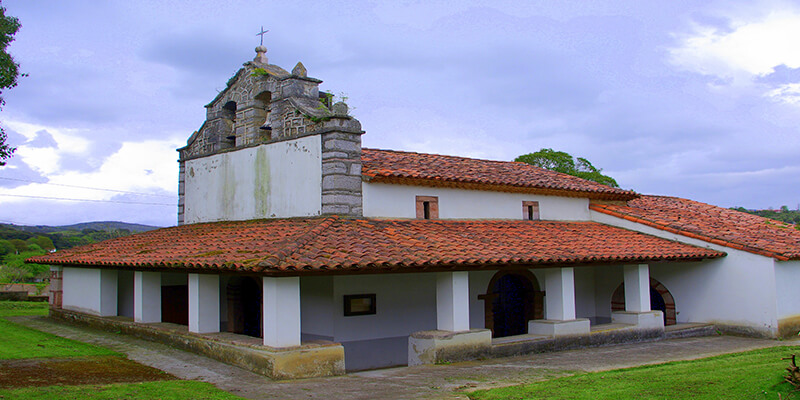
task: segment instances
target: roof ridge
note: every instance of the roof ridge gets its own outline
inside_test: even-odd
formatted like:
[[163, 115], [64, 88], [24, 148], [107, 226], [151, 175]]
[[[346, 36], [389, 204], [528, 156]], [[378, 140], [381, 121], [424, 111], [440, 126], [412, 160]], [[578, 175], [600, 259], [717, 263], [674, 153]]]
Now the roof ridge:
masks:
[[423, 155], [444, 157], [457, 159], [461, 159], [481, 161], [489, 162], [502, 163], [519, 163], [532, 166], [538, 168], [544, 169], [544, 168], [536, 166], [522, 162], [515, 161], [495, 160], [483, 158], [479, 158], [469, 157], [454, 155], [440, 154], [434, 153], [425, 153], [421, 152], [400, 150], [386, 149], [380, 149], [374, 148], [362, 147], [362, 150], [374, 151], [389, 152], [397, 153], [414, 154]]
[[322, 222], [297, 237], [293, 244], [277, 252], [277, 254], [268, 256], [267, 258], [257, 264], [260, 267], [267, 269], [283, 269], [278, 266], [290, 256], [298, 251], [314, 238], [316, 237], [339, 219], [338, 214], [323, 218]]

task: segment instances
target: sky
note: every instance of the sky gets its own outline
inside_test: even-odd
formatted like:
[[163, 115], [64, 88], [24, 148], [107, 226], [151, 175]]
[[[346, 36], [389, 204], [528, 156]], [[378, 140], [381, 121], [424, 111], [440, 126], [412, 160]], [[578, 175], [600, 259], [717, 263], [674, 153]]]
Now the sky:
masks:
[[205, 105], [211, 101], [243, 63], [253, 58], [261, 26], [270, 31], [263, 37], [270, 62], [289, 70], [301, 60], [311, 76], [325, 81], [320, 88], [347, 98], [352, 114], [363, 123], [363, 146], [504, 160], [547, 147], [588, 159], [623, 187], [641, 193], [679, 196], [725, 207], [800, 209], [800, 28], [800, 2], [770, 1], [500, 1], [180, 1], [4, 0], [7, 15], [19, 17], [22, 27], [9, 49], [26, 75], [16, 88], [4, 91], [0, 121], [17, 153], [0, 172], [0, 223], [61, 225], [87, 221], [113, 220], [162, 226], [176, 224], [178, 168], [176, 151], [205, 120]]

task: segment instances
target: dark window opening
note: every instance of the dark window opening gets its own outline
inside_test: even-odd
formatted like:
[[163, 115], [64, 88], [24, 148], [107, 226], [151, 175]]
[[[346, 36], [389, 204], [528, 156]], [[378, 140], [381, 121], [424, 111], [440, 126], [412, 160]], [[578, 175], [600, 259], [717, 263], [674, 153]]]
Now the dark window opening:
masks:
[[523, 220], [540, 220], [539, 203], [536, 201], [522, 201], [523, 215]]
[[439, 219], [438, 204], [438, 197], [432, 196], [416, 196], [416, 219]]
[[376, 294], [361, 294], [359, 295], [344, 295], [344, 316], [350, 316], [369, 315], [376, 314]]

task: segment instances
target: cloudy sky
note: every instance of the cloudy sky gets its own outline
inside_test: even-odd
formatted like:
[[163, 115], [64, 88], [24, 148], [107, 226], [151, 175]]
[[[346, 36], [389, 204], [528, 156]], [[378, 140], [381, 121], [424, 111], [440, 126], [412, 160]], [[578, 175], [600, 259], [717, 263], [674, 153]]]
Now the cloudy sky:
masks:
[[6, 167], [0, 167], [0, 222], [23, 224], [63, 224], [97, 220], [117, 220], [166, 226], [176, 223], [177, 149], [204, 121], [204, 108], [242, 64], [253, 57], [260, 25], [271, 31], [264, 37], [271, 63], [290, 69], [301, 60], [312, 75], [325, 81], [320, 88], [345, 96], [366, 131], [364, 146], [506, 160], [547, 147], [587, 158], [625, 187], [642, 193], [674, 195], [725, 206], [800, 208], [800, 3], [765, 1], [656, 2], [450, 1], [347, 2], [327, 1], [124, 1], [4, 0], [7, 14], [18, 17], [23, 25], [10, 50], [27, 75], [16, 88], [2, 93], [7, 102], [0, 118], [17, 152]]

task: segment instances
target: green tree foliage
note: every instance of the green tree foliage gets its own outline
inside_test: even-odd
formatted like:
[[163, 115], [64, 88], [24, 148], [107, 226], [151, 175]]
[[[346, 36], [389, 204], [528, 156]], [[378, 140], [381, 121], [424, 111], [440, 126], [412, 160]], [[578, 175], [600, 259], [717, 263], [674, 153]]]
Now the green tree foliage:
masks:
[[780, 210], [749, 210], [742, 207], [736, 207], [731, 209], [743, 212], [748, 213], [775, 220], [798, 225], [796, 229], [800, 229], [800, 210], [789, 210], [787, 206], [783, 205]]
[[0, 240], [0, 257], [2, 257], [8, 254], [12, 254], [16, 252], [15, 248], [9, 241], [5, 240]]
[[28, 244], [24, 241], [20, 239], [13, 239], [9, 240], [9, 241], [12, 246], [13, 246], [17, 253], [26, 251], [28, 248]]
[[51, 250], [56, 249], [53, 242], [49, 237], [38, 235], [40, 236], [28, 238], [25, 242], [30, 245], [36, 244], [39, 248], [46, 250]]
[[[19, 76], [19, 65], [8, 52], [7, 48], [14, 39], [14, 35], [17, 33], [21, 26], [17, 18], [11, 16], [7, 16], [5, 9], [0, 2], [0, 110], [5, 103], [2, 94], [3, 90], [12, 88], [17, 86], [17, 80]], [[10, 147], [6, 142], [8, 137], [0, 125], [0, 166], [5, 165], [5, 161], [12, 156], [16, 148]]]
[[587, 159], [579, 157], [576, 159], [571, 155], [565, 152], [559, 151], [555, 151], [549, 148], [544, 148], [536, 152], [519, 156], [514, 161], [522, 162], [550, 170], [564, 173], [595, 182], [614, 187], [620, 187], [612, 177], [602, 174], [602, 169], [595, 168]]

